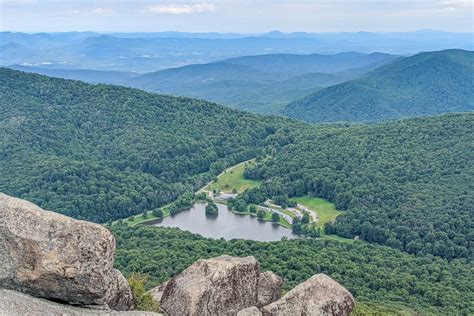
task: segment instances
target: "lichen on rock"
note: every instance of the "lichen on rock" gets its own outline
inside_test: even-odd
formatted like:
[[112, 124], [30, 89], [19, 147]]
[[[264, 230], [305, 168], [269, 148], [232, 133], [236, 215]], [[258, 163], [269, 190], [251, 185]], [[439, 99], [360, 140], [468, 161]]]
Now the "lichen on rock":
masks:
[[263, 315], [328, 315], [346, 316], [350, 315], [355, 305], [355, 301], [350, 292], [325, 274], [317, 274], [297, 286], [284, 295], [281, 299], [266, 306], [261, 309]]
[[77, 220], [52, 212], [46, 211], [32, 203], [0, 193], [0, 262], [0, 287], [21, 291], [32, 295], [70, 304], [100, 309], [130, 310], [133, 305], [130, 288], [124, 276], [117, 270], [113, 268], [115, 245], [115, 238], [107, 229], [100, 225], [84, 221]]
[[171, 315], [215, 315], [219, 314], [236, 315], [238, 311], [246, 308], [255, 305], [257, 301], [257, 288], [259, 272], [259, 262], [253, 257], [246, 257], [242, 258], [226, 256], [221, 256], [211, 259], [199, 260], [177, 276], [171, 279], [167, 285], [161, 299], [160, 306], [167, 313]]
[[258, 290], [257, 288], [258, 295], [257, 306], [261, 307], [271, 303], [279, 299], [281, 296], [283, 281], [279, 276], [274, 273], [270, 271], [265, 271], [267, 272], [260, 273], [258, 283]]

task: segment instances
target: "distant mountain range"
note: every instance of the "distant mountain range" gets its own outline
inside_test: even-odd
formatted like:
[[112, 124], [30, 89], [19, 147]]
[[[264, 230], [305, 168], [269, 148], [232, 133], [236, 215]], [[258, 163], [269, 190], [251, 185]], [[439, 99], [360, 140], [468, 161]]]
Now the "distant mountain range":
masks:
[[278, 114], [310, 122], [377, 121], [450, 112], [474, 111], [474, 52], [462, 50], [445, 50], [418, 54], [410, 57], [378, 53], [365, 54], [350, 52], [327, 55], [269, 54], [232, 58], [210, 63], [190, 65], [153, 72], [143, 75], [131, 72], [66, 69], [56, 69], [15, 65], [9, 68], [68, 79], [73, 79], [94, 83], [104, 83], [129, 86], [152, 92], [198, 98], [223, 104], [237, 109], [266, 114]]
[[367, 32], [351, 33], [283, 33], [276, 31], [270, 33], [260, 34], [182, 33], [178, 32], [144, 33], [113, 33], [103, 34], [90, 32], [42, 33], [30, 34], [26, 33], [0, 32], [0, 66], [8, 66], [14, 64], [47, 68], [88, 69], [114, 71], [128, 71], [145, 73], [197, 63], [206, 63], [234, 57], [268, 54], [310, 54], [314, 53], [329, 54], [351, 51], [366, 53], [379, 52], [394, 54], [414, 54], [419, 52], [453, 48], [473, 50], [472, 33], [451, 33], [431, 31], [425, 31], [406, 33], [371, 33]]
[[8, 68], [31, 73], [35, 73], [58, 78], [77, 80], [95, 84], [98, 83], [104, 83], [122, 85], [126, 85], [128, 80], [140, 76], [137, 74], [132, 72], [110, 71], [79, 69], [56, 69], [16, 65], [13, 65], [8, 67]]
[[153, 92], [199, 98], [224, 104], [234, 108], [262, 113], [277, 113], [279, 108], [290, 102], [329, 86], [346, 81], [400, 57], [393, 55], [379, 53], [365, 54], [350, 52], [331, 55], [312, 54], [308, 55], [284, 54], [271, 54], [234, 58], [212, 63], [191, 65], [163, 70], [143, 75], [127, 72], [83, 70], [51, 69], [14, 65], [9, 68], [56, 77], [80, 80], [92, 83], [106, 83], [130, 86]]
[[294, 118], [312, 122], [359, 121], [377, 121], [407, 117], [438, 114], [448, 112], [474, 111], [474, 52], [459, 50], [446, 50], [435, 52], [421, 53], [411, 57], [402, 59], [376, 69], [359, 78], [326, 88], [288, 105], [282, 110], [282, 114]]
[[281, 54], [274, 54], [240, 57], [207, 64], [193, 65], [159, 71], [131, 79], [126, 84], [142, 89], [153, 92], [186, 96], [204, 99], [224, 104], [239, 109], [262, 113], [276, 113], [280, 107], [296, 99], [325, 87], [351, 79], [355, 76], [375, 68], [381, 64], [387, 63], [399, 57], [380, 53], [368, 54], [354, 53], [353, 52], [330, 55], [313, 54], [309, 55]]

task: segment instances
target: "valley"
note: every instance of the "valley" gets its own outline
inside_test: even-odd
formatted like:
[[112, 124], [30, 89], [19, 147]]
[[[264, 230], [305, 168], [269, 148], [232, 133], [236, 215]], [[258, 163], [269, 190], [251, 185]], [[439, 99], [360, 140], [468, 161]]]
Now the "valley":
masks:
[[[474, 53], [464, 34], [450, 36], [433, 31], [418, 41], [409, 40], [413, 34], [313, 34], [309, 33], [219, 34], [155, 33], [151, 34], [78, 32], [50, 34], [1, 33], [0, 42], [0, 74], [0, 188], [12, 219], [16, 216], [17, 197], [25, 200], [20, 203], [36, 212], [39, 207], [68, 216], [85, 226], [101, 230], [115, 252], [107, 255], [108, 263], [139, 284], [142, 294], [181, 273], [196, 261], [223, 255], [256, 257], [263, 271], [272, 271], [282, 279], [285, 293], [316, 274], [325, 273], [350, 291], [357, 303], [352, 315], [470, 315], [474, 313], [474, 245], [473, 241], [474, 169]], [[41, 231], [47, 236], [54, 235], [55, 225], [44, 224]], [[433, 49], [422, 52], [417, 45]], [[19, 253], [31, 248], [18, 246]], [[358, 42], [371, 43], [370, 49]]]
[[292, 239], [297, 237], [290, 229], [260, 220], [255, 216], [244, 215], [236, 212], [231, 212], [225, 204], [217, 203], [219, 211], [218, 215], [214, 217], [206, 216], [204, 209], [206, 204], [200, 203], [196, 203], [192, 208], [180, 212], [174, 216], [145, 222], [146, 225], [152, 225], [158, 227], [173, 227], [209, 238], [218, 239], [222, 238], [226, 240], [237, 239], [242, 239], [253, 240], [263, 242], [278, 241], [283, 238]]
[[[141, 224], [169, 227], [176, 227], [208, 237], [229, 239], [236, 238], [250, 239], [261, 241], [270, 241], [279, 240], [283, 237], [289, 237], [296, 238], [296, 234], [290, 234], [284, 229], [291, 229], [295, 232], [293, 225], [295, 218], [302, 219], [305, 212], [309, 214], [308, 224], [313, 227], [319, 227], [323, 238], [327, 237], [324, 233], [324, 225], [335, 220], [343, 212], [335, 210], [334, 204], [320, 198], [303, 197], [291, 199], [299, 203], [292, 207], [283, 207], [270, 200], [266, 200], [259, 205], [250, 205], [243, 209], [239, 206], [230, 208], [228, 206], [238, 195], [248, 189], [257, 188], [261, 185], [259, 181], [248, 180], [244, 178], [244, 169], [255, 164], [255, 158], [228, 168], [219, 174], [215, 180], [207, 184], [196, 192], [192, 207], [184, 209], [170, 218], [169, 204], [159, 209], [161, 215], [156, 217], [157, 211], [150, 211], [113, 222], [112, 226], [121, 223], [126, 223], [129, 227]], [[220, 217], [209, 217], [204, 214], [204, 205], [212, 202], [218, 204]], [[268, 222], [267, 226], [258, 225], [258, 228], [254, 227], [256, 219], [262, 223]], [[274, 213], [279, 215], [277, 222], [271, 217]], [[269, 230], [270, 222], [272, 226], [279, 225], [281, 229], [273, 228]], [[243, 216], [251, 217], [252, 221], [239, 218]], [[234, 212], [235, 216], [227, 214]], [[263, 211], [259, 215], [258, 211]], [[270, 231], [266, 235], [265, 231]]]
[[[282, 207], [271, 200], [267, 200], [254, 207], [258, 210], [253, 213], [249, 212], [248, 208], [243, 211], [236, 207], [231, 210], [238, 214], [244, 214], [252, 216], [257, 216], [257, 211], [261, 210], [266, 213], [261, 219], [267, 221], [272, 221], [271, 213], [277, 213], [279, 216], [279, 223], [284, 227], [291, 228], [295, 218], [302, 219], [304, 213], [308, 213], [309, 217], [309, 223], [313, 226], [323, 228], [326, 223], [334, 221], [338, 215], [343, 213], [335, 209], [335, 205], [322, 198], [308, 197], [295, 197], [290, 200], [297, 203], [290, 207], [286, 206]], [[244, 172], [246, 168], [252, 167], [255, 163], [255, 158], [238, 164], [225, 170], [213, 181], [198, 191], [197, 194], [204, 191], [214, 202], [227, 204], [228, 199], [235, 199], [240, 194], [247, 190], [260, 187], [261, 181], [249, 180], [244, 177]]]

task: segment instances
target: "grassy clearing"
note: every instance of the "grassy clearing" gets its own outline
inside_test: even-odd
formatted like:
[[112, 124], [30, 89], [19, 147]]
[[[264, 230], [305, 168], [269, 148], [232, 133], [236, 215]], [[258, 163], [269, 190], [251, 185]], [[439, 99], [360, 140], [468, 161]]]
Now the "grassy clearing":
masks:
[[285, 220], [285, 219], [280, 217], [280, 225], [286, 228], [292, 228], [292, 225]]
[[224, 193], [231, 193], [235, 190], [237, 193], [241, 193], [247, 189], [257, 187], [261, 184], [259, 181], [244, 179], [244, 171], [246, 165], [254, 163], [254, 159], [250, 161], [246, 162], [227, 169], [218, 177], [217, 181], [210, 184], [209, 190], [214, 190], [216, 189]]
[[[154, 216], [152, 211], [148, 211], [150, 212], [146, 212], [147, 216], [144, 216], [144, 213], [135, 215], [131, 221], [131, 217], [121, 220], [129, 226], [134, 226], [138, 224], [156, 219], [159, 219], [155, 216]], [[161, 208], [163, 214], [163, 218], [170, 216], [170, 214], [168, 208], [164, 207]], [[113, 221], [112, 225], [116, 224], [119, 221]]]
[[[335, 205], [326, 200], [321, 198], [303, 197], [293, 198], [299, 204], [301, 204], [314, 211], [318, 214], [320, 220], [314, 224], [316, 228], [317, 227], [323, 228], [324, 226], [325, 223], [334, 221], [339, 215], [343, 213], [342, 211], [336, 210]], [[347, 243], [351, 243], [355, 242], [355, 240], [334, 235], [327, 235], [322, 228], [321, 230], [321, 238], [334, 240]]]
[[317, 227], [323, 227], [325, 223], [335, 221], [336, 217], [343, 213], [342, 211], [336, 210], [334, 204], [329, 202], [326, 200], [321, 198], [303, 197], [293, 198], [296, 202], [303, 205], [316, 212], [319, 217], [319, 221], [316, 223]]

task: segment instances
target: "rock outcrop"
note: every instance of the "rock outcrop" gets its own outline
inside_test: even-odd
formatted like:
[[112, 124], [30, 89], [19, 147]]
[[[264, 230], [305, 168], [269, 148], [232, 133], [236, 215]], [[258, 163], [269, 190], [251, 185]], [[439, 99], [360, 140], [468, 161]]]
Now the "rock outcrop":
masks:
[[165, 281], [167, 282], [162, 283], [156, 287], [147, 292], [152, 295], [152, 297], [158, 302], [160, 302], [163, 295], [165, 289], [169, 281]]
[[28, 293], [32, 295], [75, 305], [85, 306], [99, 309], [130, 310], [133, 304], [131, 290], [126, 280], [118, 270], [113, 269], [113, 264], [115, 248], [115, 240], [112, 234], [105, 228], [100, 225], [74, 219], [55, 213], [43, 210], [32, 203], [0, 193], [0, 287]]
[[199, 260], [180, 274], [169, 281], [162, 296], [160, 306], [167, 314], [174, 315], [216, 315], [220, 314], [235, 315], [241, 310], [256, 304], [257, 300], [257, 288], [259, 273], [259, 262], [253, 257], [247, 257], [241, 258], [226, 256], [219, 256], [221, 257], [203, 260]]
[[161, 307], [166, 314], [172, 316], [185, 315], [189, 316], [200, 315], [227, 315], [248, 316], [271, 315], [332, 315], [343, 316], [350, 315], [355, 305], [352, 295], [341, 285], [324, 274], [318, 274], [305, 281], [281, 297], [283, 280], [271, 271], [259, 273], [259, 262], [253, 257], [240, 258], [227, 256], [222, 256], [210, 259], [199, 260], [179, 275], [173, 278], [166, 284], [162, 284], [149, 292], [156, 298], [161, 298]]
[[253, 306], [242, 310], [237, 313], [237, 316], [261, 316], [262, 314], [259, 309], [255, 306]]
[[122, 311], [100, 310], [95, 310], [68, 305], [55, 302], [44, 299], [38, 298], [19, 292], [12, 290], [0, 289], [0, 315], [17, 316], [45, 316], [43, 315], [52, 316], [158, 316], [163, 315], [158, 313], [138, 311]]
[[350, 293], [338, 283], [329, 277], [323, 274], [317, 274], [306, 281], [300, 284], [290, 291], [279, 300], [261, 308], [263, 315], [334, 315], [343, 316], [350, 315], [355, 305], [354, 299]]
[[283, 280], [278, 276], [274, 273], [270, 271], [265, 271], [267, 272], [260, 273], [258, 283], [257, 294], [258, 292], [257, 306], [261, 307], [267, 305], [280, 299], [283, 285]]

